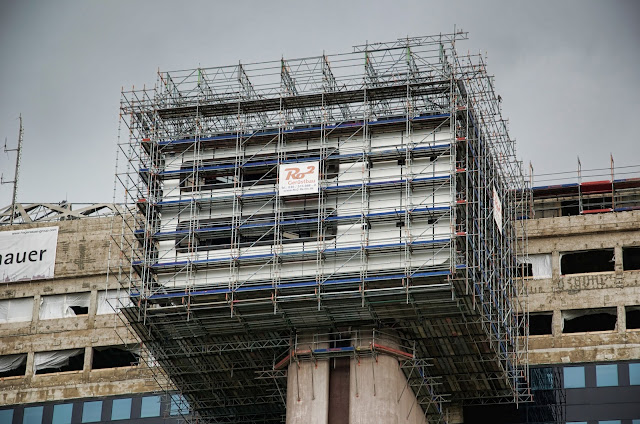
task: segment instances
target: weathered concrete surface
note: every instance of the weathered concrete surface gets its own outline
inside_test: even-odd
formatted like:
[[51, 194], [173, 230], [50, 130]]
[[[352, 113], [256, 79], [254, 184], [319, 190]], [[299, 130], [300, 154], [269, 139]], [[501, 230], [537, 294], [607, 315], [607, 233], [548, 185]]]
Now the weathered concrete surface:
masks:
[[319, 361], [317, 362], [294, 362], [289, 365], [287, 387], [287, 403], [286, 424], [306, 423], [313, 424], [328, 424], [329, 392], [329, 361]]
[[[107, 279], [107, 268], [111, 227], [111, 218], [89, 218], [85, 219], [50, 223], [28, 224], [2, 228], [2, 231], [14, 229], [25, 229], [37, 227], [58, 226], [59, 231], [54, 279], [0, 284], [0, 299], [30, 297], [34, 298], [32, 321], [0, 324], [0, 355], [27, 353], [27, 370], [24, 376], [0, 378], [0, 405], [5, 405], [98, 396], [106, 396], [154, 391], [158, 388], [146, 366], [137, 366], [91, 370], [92, 347], [119, 345], [126, 343], [136, 343], [136, 339], [116, 314], [96, 315], [98, 290], [117, 289], [118, 283], [114, 277]], [[41, 296], [78, 292], [91, 293], [88, 314], [69, 318], [53, 319], [38, 319]], [[83, 370], [41, 375], [33, 375], [33, 360], [35, 352], [69, 349], [85, 348], [85, 362]]]
[[[640, 210], [601, 214], [538, 219], [527, 221], [530, 254], [550, 253], [552, 257], [552, 279], [527, 279], [529, 308], [531, 312], [553, 312], [552, 335], [531, 336], [529, 342], [529, 364], [545, 364], [600, 361], [616, 361], [640, 358], [640, 330], [626, 330], [625, 307], [640, 305], [640, 271], [623, 271], [622, 256], [622, 246], [640, 245]], [[560, 254], [564, 252], [603, 248], [614, 248], [615, 270], [610, 272], [576, 274], [564, 276], [560, 274]], [[574, 309], [601, 308], [616, 308], [617, 322], [615, 330], [603, 332], [591, 332], [562, 334], [562, 311]]]

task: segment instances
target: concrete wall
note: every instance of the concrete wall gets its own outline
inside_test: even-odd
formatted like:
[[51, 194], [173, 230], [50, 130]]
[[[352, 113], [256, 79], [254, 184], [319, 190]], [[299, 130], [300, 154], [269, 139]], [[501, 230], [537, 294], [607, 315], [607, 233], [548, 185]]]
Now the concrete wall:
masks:
[[[622, 271], [622, 246], [640, 245], [640, 210], [590, 215], [535, 219], [527, 222], [530, 254], [550, 253], [552, 258], [552, 278], [528, 280], [530, 312], [552, 312], [552, 335], [531, 336], [529, 342], [529, 360], [531, 364], [545, 364], [579, 362], [612, 361], [640, 358], [640, 330], [626, 330], [625, 307], [640, 305], [640, 271]], [[615, 271], [564, 275], [560, 274], [560, 255], [565, 252], [613, 247], [615, 254]], [[565, 334], [562, 331], [562, 311], [575, 309], [600, 308], [614, 308], [617, 316], [616, 330]]]
[[[112, 276], [107, 281], [107, 270], [112, 218], [88, 218], [77, 220], [23, 225], [1, 228], [0, 231], [52, 226], [59, 227], [55, 272], [53, 279], [0, 284], [0, 300], [18, 298], [33, 298], [33, 315], [30, 321], [0, 324], [0, 355], [27, 354], [26, 374], [22, 376], [0, 378], [0, 405], [6, 405], [98, 396], [105, 396], [153, 391], [158, 389], [145, 366], [134, 366], [91, 370], [91, 361], [94, 347], [120, 345], [137, 341], [126, 327], [118, 314], [96, 314], [98, 291], [118, 288], [118, 281]], [[78, 292], [89, 293], [90, 302], [88, 314], [58, 319], [39, 319], [40, 300], [43, 296]], [[82, 370], [39, 375], [34, 375], [34, 352], [84, 348], [84, 366]]]

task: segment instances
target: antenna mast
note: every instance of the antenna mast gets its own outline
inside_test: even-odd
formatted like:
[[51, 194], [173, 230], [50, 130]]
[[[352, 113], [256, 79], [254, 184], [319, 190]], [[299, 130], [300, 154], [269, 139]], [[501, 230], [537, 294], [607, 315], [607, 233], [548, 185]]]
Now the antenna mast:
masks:
[[20, 124], [19, 129], [18, 144], [16, 149], [7, 149], [6, 140], [5, 141], [4, 152], [7, 153], [11, 151], [16, 151], [17, 153], [15, 169], [14, 180], [10, 181], [3, 181], [1, 176], [0, 179], [0, 184], [13, 184], [13, 188], [12, 203], [11, 205], [12, 211], [10, 219], [10, 225], [14, 224], [14, 218], [16, 214], [17, 196], [18, 185], [19, 177], [19, 170], [21, 159], [21, 149], [23, 138], [23, 125], [21, 113], [19, 117]]

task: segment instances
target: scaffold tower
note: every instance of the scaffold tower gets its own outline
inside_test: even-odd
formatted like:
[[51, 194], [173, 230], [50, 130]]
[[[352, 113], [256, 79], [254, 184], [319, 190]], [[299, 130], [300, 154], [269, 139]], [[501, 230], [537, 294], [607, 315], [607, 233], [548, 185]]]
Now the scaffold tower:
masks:
[[166, 388], [181, 392], [192, 409], [191, 417], [201, 423], [281, 423], [286, 417], [287, 366], [297, 362], [385, 355], [396, 358], [427, 422], [446, 422], [447, 404], [530, 401], [526, 355], [528, 320], [521, 266], [528, 244], [522, 221], [529, 211], [528, 188], [483, 55], [458, 54], [456, 44], [467, 39], [465, 32], [354, 46], [352, 52], [258, 63], [158, 73], [154, 86], [122, 92], [120, 111], [124, 130], [118, 143], [122, 159], [116, 174], [126, 206], [122, 223], [112, 238], [121, 254], [111, 267], [134, 301], [124, 314], [146, 347]]

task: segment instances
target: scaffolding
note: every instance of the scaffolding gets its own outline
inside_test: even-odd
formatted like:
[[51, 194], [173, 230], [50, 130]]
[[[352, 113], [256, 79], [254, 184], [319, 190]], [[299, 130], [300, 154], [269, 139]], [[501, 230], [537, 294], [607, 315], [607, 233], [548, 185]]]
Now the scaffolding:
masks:
[[[428, 420], [442, 422], [442, 401], [473, 403], [531, 401], [526, 357], [528, 322], [521, 258], [527, 255], [527, 241], [522, 219], [530, 209], [528, 188], [483, 56], [458, 54], [454, 45], [468, 36], [459, 32], [355, 46], [353, 52], [279, 61], [158, 73], [154, 87], [122, 91], [121, 121], [127, 129], [118, 142], [121, 158], [116, 174], [127, 209], [113, 240], [121, 256], [112, 262], [113, 272], [131, 295], [134, 306], [125, 309], [125, 315], [170, 384], [187, 398], [198, 422], [284, 422], [286, 370], [275, 368], [285, 353], [294, 351], [297, 335], [389, 328], [412, 344], [411, 358], [398, 358]], [[292, 196], [281, 189], [283, 166], [318, 167], [317, 190]]]

